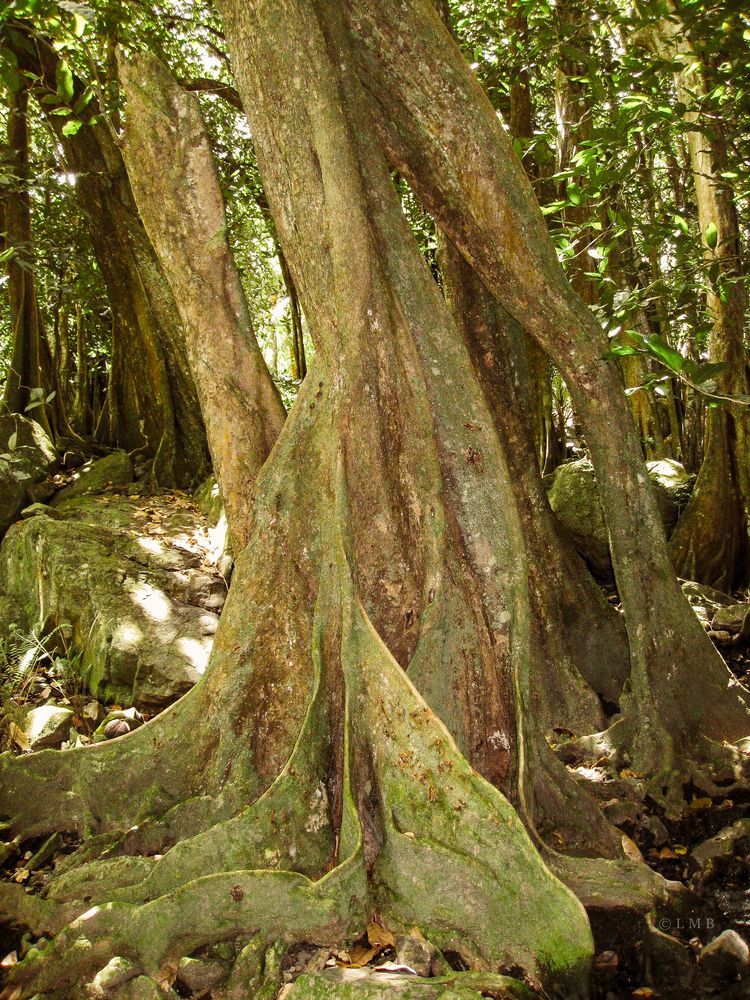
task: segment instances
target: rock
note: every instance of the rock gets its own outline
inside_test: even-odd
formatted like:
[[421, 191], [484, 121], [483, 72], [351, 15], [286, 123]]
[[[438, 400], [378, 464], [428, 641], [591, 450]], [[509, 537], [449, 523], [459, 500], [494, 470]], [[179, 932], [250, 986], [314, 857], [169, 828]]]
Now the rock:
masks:
[[679, 462], [671, 459], [656, 460], [647, 463], [649, 477], [657, 502], [659, 512], [668, 534], [676, 523], [680, 511], [690, 498], [695, 480], [694, 476], [690, 475]]
[[717, 982], [731, 982], [740, 975], [745, 975], [750, 969], [750, 950], [745, 942], [735, 930], [726, 930], [703, 948], [698, 957], [698, 963], [702, 972], [708, 975]]
[[4, 457], [0, 458], [0, 538], [32, 500], [39, 499], [31, 495], [31, 490], [39, 486], [58, 465], [57, 455], [51, 441], [38, 424], [20, 415], [7, 414], [0, 416], [0, 452]]
[[[597, 574], [603, 577], [611, 576], [612, 571], [604, 513], [596, 484], [593, 465], [588, 458], [560, 465], [555, 473], [548, 497], [552, 509], [579, 552]], [[678, 511], [692, 487], [692, 479], [680, 464], [670, 459], [648, 463], [648, 474], [663, 523], [668, 532], [676, 523]]]
[[92, 985], [97, 989], [104, 992], [113, 990], [139, 975], [139, 969], [127, 958], [115, 956], [110, 961], [94, 978]]
[[215, 477], [211, 474], [201, 485], [194, 494], [196, 504], [206, 517], [211, 527], [215, 527], [224, 515], [224, 506], [219, 487]]
[[613, 798], [602, 805], [602, 811], [609, 822], [618, 827], [624, 824], [635, 825], [641, 810], [639, 805], [632, 801], [620, 800]]
[[711, 628], [717, 631], [723, 631], [735, 635], [744, 630], [746, 637], [750, 628], [750, 603], [745, 602], [721, 607], [715, 613], [711, 622]]
[[437, 949], [421, 936], [410, 934], [396, 936], [395, 943], [397, 964], [413, 969], [418, 976], [429, 977], [431, 973], [433, 963], [438, 957]]
[[707, 626], [718, 612], [721, 608], [735, 604], [732, 597], [708, 586], [693, 581], [681, 580], [680, 584], [683, 592], [699, 619]]
[[15, 434], [15, 451], [22, 451], [29, 454], [33, 459], [36, 465], [46, 473], [50, 473], [57, 470], [59, 466], [59, 457], [53, 443], [40, 424], [19, 414], [2, 414], [0, 418], [0, 452], [7, 452], [10, 448], [10, 437]]
[[741, 818], [731, 825], [724, 828], [716, 835], [703, 841], [691, 851], [691, 855], [702, 868], [710, 861], [731, 856], [735, 851], [736, 845], [742, 840], [750, 840], [750, 818]]
[[611, 572], [608, 540], [603, 509], [596, 486], [593, 465], [587, 458], [559, 466], [555, 472], [552, 486], [549, 492], [550, 505], [578, 550], [596, 572], [607, 577]]
[[[186, 692], [202, 675], [207, 665], [218, 615], [189, 602], [190, 574], [200, 562], [200, 555], [186, 540], [180, 547], [146, 531], [144, 518], [134, 518], [134, 503], [121, 497], [81, 496], [54, 508], [58, 519], [39, 515], [12, 525], [0, 549], [0, 589], [17, 621], [71, 625], [73, 649], [82, 651], [80, 667], [84, 682], [97, 700], [154, 709], [162, 708]], [[202, 525], [195, 518], [192, 532]], [[224, 585], [217, 575], [217, 587]]]
[[17, 600], [8, 597], [4, 595], [0, 595], [0, 637], [7, 637], [14, 627], [25, 630], [28, 623], [26, 617], [24, 610]]
[[178, 994], [169, 987], [161, 987], [151, 978], [140, 974], [108, 994], [115, 1000], [167, 1000], [178, 1000]]
[[233, 567], [233, 559], [227, 521], [223, 501], [217, 481], [213, 475], [206, 479], [194, 494], [196, 503], [198, 507], [208, 519], [211, 548], [218, 568], [225, 581], [229, 581]]
[[659, 996], [681, 999], [693, 995], [692, 987], [696, 978], [695, 957], [689, 946], [670, 934], [665, 933], [655, 926], [650, 915], [646, 920], [644, 947], [645, 969], [648, 981], [656, 987]]
[[28, 492], [29, 498], [36, 503], [44, 503], [55, 494], [56, 490], [55, 484], [48, 479], [36, 483], [29, 487]]
[[668, 841], [669, 835], [667, 828], [657, 816], [649, 815], [644, 815], [640, 821], [639, 826], [652, 835], [654, 847], [660, 847]]
[[201, 993], [209, 990], [221, 984], [229, 975], [230, 967], [227, 963], [213, 959], [201, 959], [189, 957], [180, 959], [177, 975], [177, 983], [194, 993]]
[[110, 487], [119, 488], [128, 486], [133, 481], [133, 467], [127, 454], [123, 451], [116, 451], [100, 459], [87, 461], [76, 473], [73, 482], [58, 492], [51, 502], [51, 506], [58, 507], [65, 502], [80, 496], [87, 495], [100, 494]]
[[53, 704], [47, 704], [30, 710], [24, 719], [23, 730], [29, 742], [31, 750], [39, 750], [47, 748], [58, 748], [67, 737], [74, 713], [71, 709]]
[[27, 519], [39, 515], [58, 519], [61, 515], [51, 507], [43, 503], [35, 502], [24, 508], [21, 512], [21, 519]]

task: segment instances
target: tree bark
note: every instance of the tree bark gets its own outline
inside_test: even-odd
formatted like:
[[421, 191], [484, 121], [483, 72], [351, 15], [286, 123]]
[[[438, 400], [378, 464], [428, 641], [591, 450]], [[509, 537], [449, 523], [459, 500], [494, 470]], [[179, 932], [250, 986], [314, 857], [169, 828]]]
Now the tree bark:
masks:
[[[416, 926], [441, 948], [456, 951], [472, 969], [514, 969], [534, 984], [572, 999], [584, 995], [594, 944], [582, 905], [549, 870], [583, 872], [581, 893], [590, 904], [612, 892], [649, 909], [665, 884], [642, 866], [560, 857], [538, 836], [536, 780], [558, 778], [533, 713], [527, 545], [501, 437], [474, 363], [401, 211], [354, 65], [362, 37], [350, 38], [338, 0], [222, 0], [221, 7], [240, 92], [249, 116], [265, 188], [316, 347], [314, 362], [275, 447], [256, 480], [249, 544], [240, 556], [207, 673], [199, 684], [170, 710], [119, 742], [0, 761], [0, 785], [13, 833], [39, 834], [55, 825], [87, 836], [48, 886], [46, 898], [31, 898], [21, 885], [0, 884], [0, 899], [12, 916], [59, 932], [43, 951], [34, 949], [8, 973], [23, 997], [88, 981], [115, 955], [126, 954], [146, 975], [163, 981], [180, 957], [218, 939], [255, 935], [236, 961], [228, 996], [278, 992], [280, 980], [263, 982], [262, 967], [298, 941], [334, 946], [358, 936], [374, 913], [397, 932]], [[451, 80], [452, 61], [440, 71], [407, 62], [419, 79]], [[572, 826], [599, 822], [605, 851], [606, 827], [592, 807], [571, 817]], [[541, 306], [557, 294], [554, 276], [538, 276]], [[397, 31], [401, 21], [385, 4], [380, 23]], [[625, 471], [638, 452], [618, 442]], [[429, 703], [411, 681], [431, 682]]]
[[[631, 674], [624, 715], [610, 739], [626, 748], [636, 771], [648, 776], [652, 793], [676, 811], [682, 806], [682, 780], [693, 773], [699, 756], [711, 771], [723, 740], [738, 740], [750, 727], [745, 696], [705, 634], [681, 592], [668, 558], [663, 528], [648, 484], [640, 447], [617, 369], [602, 360], [607, 350], [606, 337], [593, 316], [565, 281], [530, 185], [493, 110], [428, 0], [416, 0], [406, 8], [394, 0], [385, 0], [376, 7], [370, 0], [346, 0], [359, 68], [383, 142], [394, 167], [403, 172], [427, 209], [503, 306], [540, 344], [566, 380], [589, 446], [603, 500], [617, 584], [622, 599], [630, 646]], [[695, 747], [697, 732], [713, 742]]]
[[143, 53], [128, 60], [121, 57], [120, 70], [128, 111], [123, 154], [140, 214], [169, 282], [182, 319], [191, 371], [198, 392], [214, 469], [221, 489], [234, 546], [238, 552], [248, 541], [253, 483], [284, 423], [285, 411], [257, 343], [240, 277], [227, 241], [223, 196], [196, 96], [183, 92], [157, 57]]

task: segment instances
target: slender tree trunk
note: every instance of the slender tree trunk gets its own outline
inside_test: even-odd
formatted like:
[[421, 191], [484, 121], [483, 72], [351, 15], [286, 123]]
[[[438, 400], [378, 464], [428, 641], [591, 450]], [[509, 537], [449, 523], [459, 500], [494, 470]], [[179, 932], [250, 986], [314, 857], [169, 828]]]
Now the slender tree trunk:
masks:
[[[543, 475], [550, 475], [565, 458], [565, 441], [557, 435], [553, 412], [552, 385], [552, 373], [549, 359], [533, 338], [524, 334], [531, 388], [530, 402], [534, 419], [534, 431], [539, 465]], [[524, 11], [516, 11], [509, 19], [509, 30], [514, 43], [514, 57], [511, 65], [510, 102], [509, 126], [511, 135], [523, 143], [522, 161], [529, 177], [534, 180], [539, 174], [535, 160], [528, 146], [534, 131], [534, 113], [529, 72], [524, 59], [528, 44], [528, 17]]]
[[91, 395], [91, 385], [87, 347], [87, 332], [85, 315], [81, 303], [77, 301], [75, 305], [76, 321], [76, 387], [73, 417], [73, 423], [80, 434], [87, 437], [93, 434], [94, 428], [94, 415]]
[[186, 334], [192, 375], [199, 395], [214, 467], [220, 487], [235, 548], [239, 552], [248, 540], [253, 483], [284, 423], [285, 410], [254, 336], [247, 302], [227, 239], [223, 197], [196, 96], [183, 91], [155, 56], [142, 54], [130, 61], [121, 59], [120, 73], [129, 111], [123, 152], [141, 217], [170, 282]]
[[[5, 246], [15, 250], [8, 262], [8, 301], [13, 333], [12, 355], [3, 397], [4, 406], [11, 412], [24, 413], [32, 399], [30, 390], [43, 388], [46, 396], [50, 390], [44, 385], [42, 373], [40, 315], [37, 303], [35, 281], [29, 186], [28, 88], [24, 85], [11, 95], [8, 119], [8, 144], [14, 176], [14, 188], [6, 193], [4, 200]], [[51, 434], [46, 403], [29, 410], [29, 415]]]
[[291, 327], [290, 333], [291, 369], [293, 378], [301, 381], [307, 373], [307, 366], [305, 352], [301, 310], [297, 290], [283, 252], [279, 246], [278, 257], [284, 282], [289, 296]]

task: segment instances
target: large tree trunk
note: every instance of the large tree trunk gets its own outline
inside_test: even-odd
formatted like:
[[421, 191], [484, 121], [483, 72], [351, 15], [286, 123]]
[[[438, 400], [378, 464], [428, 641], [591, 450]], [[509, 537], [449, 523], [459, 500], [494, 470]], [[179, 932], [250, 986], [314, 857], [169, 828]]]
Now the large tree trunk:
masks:
[[[14, 177], [14, 187], [4, 196], [4, 240], [6, 249], [13, 248], [14, 252], [8, 262], [8, 302], [13, 334], [12, 353], [3, 399], [4, 406], [11, 412], [23, 414], [32, 400], [31, 390], [45, 388], [45, 397], [51, 390], [44, 384], [42, 373], [40, 316], [37, 302], [34, 270], [30, 199], [28, 187], [29, 174], [28, 89], [25, 84], [12, 94], [8, 114], [8, 145]], [[42, 425], [47, 432], [51, 432], [46, 405], [42, 403], [29, 412], [31, 417]]]
[[568, 383], [597, 474], [606, 517], [615, 574], [624, 609], [630, 647], [631, 675], [622, 718], [608, 735], [610, 746], [626, 748], [635, 770], [647, 777], [653, 795], [680, 809], [683, 782], [694, 776], [699, 757], [710, 771], [725, 754], [740, 767], [740, 755], [720, 747], [721, 741], [739, 739], [750, 730], [750, 717], [743, 692], [712, 645], [681, 592], [669, 560], [663, 528], [648, 484], [640, 446], [617, 369], [602, 360], [607, 352], [607, 339], [594, 317], [565, 281], [528, 181], [493, 110], [429, 0], [417, 0], [406, 7], [392, 0], [346, 0], [361, 73], [384, 144], [395, 168], [402, 172], [438, 223], [510, 315], [539, 342]]
[[[89, 978], [127, 938], [127, 952], [151, 975], [214, 936], [256, 932], [264, 946], [279, 938], [332, 944], [356, 935], [373, 909], [394, 929], [419, 925], [426, 935], [481, 968], [517, 967], [572, 996], [585, 979], [593, 945], [579, 902], [551, 875], [505, 797], [470, 767], [443, 725], [407, 678], [435, 664], [448, 679], [439, 698], [449, 724], [488, 776], [523, 798], [528, 760], [544, 752], [527, 734], [529, 622], [523, 540], [501, 448], [469, 357], [403, 217], [354, 75], [340, 16], [303, 3], [223, 4], [226, 27], [272, 210], [317, 345], [315, 363], [276, 447], [257, 480], [250, 542], [240, 558], [206, 678], [182, 702], [120, 745], [14, 766], [27, 791], [15, 822], [39, 829], [50, 824], [50, 809], [29, 809], [29, 788], [46, 776], [60, 824], [110, 835], [103, 843], [133, 854], [181, 839], [159, 862], [122, 857], [69, 871], [51, 892], [56, 927], [94, 904], [117, 899], [116, 920], [105, 905], [83, 923], [69, 923], [37, 962], [19, 963], [11, 975], [29, 992]], [[90, 785], [92, 773], [114, 767], [123, 781], [117, 799]], [[6, 773], [7, 800], [15, 813], [21, 787]], [[145, 805], [138, 831], [130, 831], [134, 795]], [[70, 951], [83, 932], [92, 947]], [[76, 859], [97, 857], [96, 843]], [[162, 742], [171, 731], [168, 765]]]
[[238, 551], [248, 542], [253, 483], [284, 423], [285, 411], [255, 338], [244, 292], [227, 240], [223, 196], [196, 96], [183, 91], [157, 57], [141, 53], [131, 61], [121, 59], [120, 72], [129, 110], [123, 153], [141, 217], [167, 275], [183, 322], [193, 378], [198, 392], [214, 469], [221, 488], [234, 548]]
[[[614, 891], [628, 897], [628, 876], [639, 880], [638, 905], [647, 909], [662, 880], [642, 878], [623, 862], [563, 858], [546, 848], [538, 835], [539, 783], [564, 792], [566, 779], [551, 759], [531, 705], [535, 666], [529, 612], [528, 557], [542, 543], [524, 538], [530, 503], [520, 514], [499, 428], [513, 430], [492, 413], [467, 340], [475, 331], [460, 333], [403, 217], [369, 114], [338, 0], [221, 0], [226, 32], [274, 218], [316, 345], [315, 359], [290, 416], [256, 483], [249, 543], [241, 555], [204, 680], [166, 713], [116, 743], [3, 761], [0, 784], [12, 830], [38, 833], [57, 827], [87, 835], [39, 899], [17, 885], [0, 885], [0, 898], [11, 915], [58, 935], [42, 952], [34, 950], [8, 974], [24, 998], [48, 989], [75, 991], [115, 955], [127, 955], [147, 975], [164, 980], [179, 958], [214, 940], [252, 938], [238, 956], [226, 996], [257, 995], [264, 981], [262, 953], [274, 945], [265, 970], [278, 969], [279, 951], [300, 940], [335, 947], [358, 936], [373, 913], [396, 931], [414, 927], [477, 969], [513, 969], [570, 999], [584, 995], [593, 946], [585, 911], [539, 855], [573, 882], [578, 871], [590, 900]], [[576, 798], [569, 828], [598, 824], [601, 851], [615, 854], [606, 826], [583, 796]], [[281, 974], [265, 981], [268, 996], [278, 991]], [[400, 21], [386, 9], [380, 13], [395, 31]], [[485, 991], [500, 992], [500, 981], [486, 979]], [[430, 688], [429, 704], [410, 679]]]
[[[138, 215], [121, 154], [104, 121], [92, 122], [91, 104], [82, 112], [85, 122], [76, 135], [66, 136], [61, 132], [66, 119], [49, 113], [54, 104], [40, 103], [64, 150], [69, 169], [77, 175], [75, 190], [91, 234], [92, 242], [113, 312], [113, 362], [108, 403], [107, 442], [129, 449], [146, 448], [153, 459], [153, 478], [163, 486], [189, 485], [205, 475], [208, 465], [207, 443], [195, 387], [191, 377], [179, 314], [168, 283]], [[40, 99], [55, 94], [59, 57], [50, 44], [35, 34], [31, 45], [18, 44], [19, 33], [15, 28], [7, 37], [19, 60], [19, 67], [35, 76], [34, 91]], [[85, 87], [76, 80], [74, 101], [80, 101]]]

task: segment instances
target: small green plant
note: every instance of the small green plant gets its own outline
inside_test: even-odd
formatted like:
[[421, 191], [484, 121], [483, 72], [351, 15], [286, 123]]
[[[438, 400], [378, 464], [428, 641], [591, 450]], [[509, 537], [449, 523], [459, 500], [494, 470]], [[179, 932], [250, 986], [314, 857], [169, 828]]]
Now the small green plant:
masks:
[[45, 631], [39, 622], [27, 631], [12, 623], [7, 637], [0, 639], [0, 746], [4, 751], [14, 746], [23, 748], [22, 723], [35, 692], [48, 686], [60, 697], [70, 699], [82, 693], [83, 687], [79, 672], [81, 653], [72, 651], [66, 627], [59, 625]]

